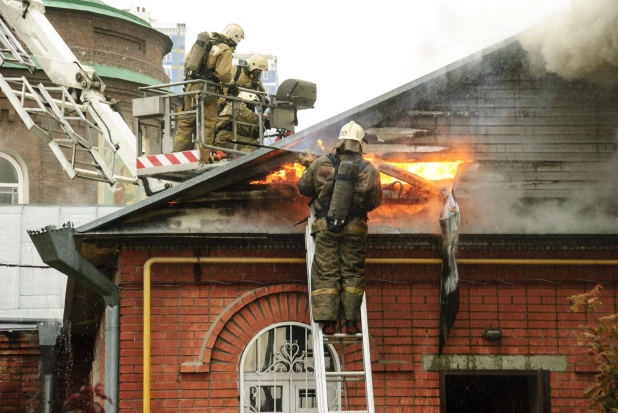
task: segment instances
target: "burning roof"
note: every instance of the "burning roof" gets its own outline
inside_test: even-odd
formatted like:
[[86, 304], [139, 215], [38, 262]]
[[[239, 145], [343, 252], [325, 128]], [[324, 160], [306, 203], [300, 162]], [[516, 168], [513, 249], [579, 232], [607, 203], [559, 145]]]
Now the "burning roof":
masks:
[[[370, 217], [372, 231], [380, 233], [440, 233], [436, 220], [440, 206], [434, 199], [443, 186], [439, 178], [449, 179], [459, 170], [455, 191], [462, 211], [462, 233], [593, 233], [618, 231], [615, 173], [616, 133], [618, 126], [618, 93], [581, 82], [569, 82], [550, 74], [539, 77], [527, 70], [526, 55], [517, 38], [513, 37], [278, 142], [274, 147], [321, 152], [333, 148], [341, 125], [353, 120], [365, 127], [368, 136], [367, 157], [389, 175], [381, 176], [389, 200]], [[211, 194], [224, 191], [279, 191], [282, 186], [293, 187], [302, 170], [294, 164], [297, 154], [278, 149], [263, 148], [78, 229], [77, 233], [119, 233], [147, 228], [154, 213], [179, 216], [184, 204]], [[303, 218], [306, 201], [300, 195], [271, 202], [288, 203], [278, 208], [273, 204], [237, 199], [237, 205], [231, 206], [232, 199], [201, 205], [209, 218], [207, 224], [195, 226], [192, 231], [221, 231], [220, 225], [207, 225], [230, 216], [216, 207], [227, 201], [224, 211], [234, 210], [249, 220], [265, 219], [263, 214], [280, 215], [278, 231], [296, 233], [301, 228], [290, 228], [290, 223]], [[252, 231], [273, 231], [257, 223]], [[295, 213], [281, 213], [286, 206]]]

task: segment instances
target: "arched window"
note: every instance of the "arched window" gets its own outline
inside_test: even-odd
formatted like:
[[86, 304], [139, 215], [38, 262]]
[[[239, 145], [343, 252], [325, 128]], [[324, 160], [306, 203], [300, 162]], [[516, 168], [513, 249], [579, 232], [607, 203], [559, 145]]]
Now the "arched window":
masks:
[[24, 194], [23, 185], [24, 181], [22, 171], [19, 165], [15, 159], [8, 155], [0, 152], [0, 204], [16, 204], [24, 202]]
[[[240, 413], [272, 413], [279, 412], [300, 413], [317, 412], [317, 406], [313, 360], [313, 347], [311, 330], [307, 325], [295, 322], [275, 324], [263, 330], [254, 337], [246, 348], [241, 358], [240, 379]], [[341, 403], [341, 383], [329, 382], [327, 386], [329, 406], [331, 410], [338, 410]], [[326, 345], [325, 362], [327, 371], [339, 371], [340, 365], [336, 352], [331, 345]]]

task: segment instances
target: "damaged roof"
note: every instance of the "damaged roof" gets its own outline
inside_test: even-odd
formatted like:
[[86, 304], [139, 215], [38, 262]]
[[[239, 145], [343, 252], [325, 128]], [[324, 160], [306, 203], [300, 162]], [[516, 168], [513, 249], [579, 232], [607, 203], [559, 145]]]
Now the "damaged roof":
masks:
[[[514, 36], [295, 134], [272, 145], [281, 148], [320, 150], [316, 140], [322, 139], [326, 147], [332, 146], [342, 125], [352, 120], [363, 126], [371, 140], [366, 149], [384, 161], [430, 161], [463, 160], [455, 188], [462, 211], [462, 233], [618, 233], [616, 214], [616, 193], [611, 172], [616, 169], [616, 131], [618, 127], [618, 94], [608, 88], [602, 88], [583, 82], [566, 81], [553, 74], [534, 76], [529, 69], [518, 36]], [[175, 204], [182, 204], [276, 170], [283, 164], [296, 161], [297, 154], [279, 149], [262, 148], [252, 153], [76, 229], [76, 235], [130, 234], [137, 235], [145, 231], [178, 232], [178, 219], [162, 227], [152, 224], [162, 216], [152, 217], [153, 211], [161, 211]], [[400, 215], [414, 208], [404, 204], [398, 216], [382, 220], [379, 215], [394, 215], [387, 206], [376, 210], [372, 230], [381, 233], [439, 233], [437, 215], [428, 224], [426, 215], [419, 220], [412, 219], [402, 229]], [[218, 234], [245, 232], [239, 228], [216, 223], [230, 216], [217, 207], [198, 210], [192, 205], [182, 215], [192, 208], [200, 218], [189, 233], [209, 232]], [[303, 218], [298, 211], [283, 220], [278, 232], [294, 233], [303, 231], [289, 225], [296, 218]], [[261, 216], [247, 232], [265, 232]], [[394, 197], [387, 204], [401, 207], [402, 202]], [[257, 203], [249, 202], [246, 206], [248, 216]], [[586, 219], [579, 219], [582, 212], [589, 215]], [[299, 195], [295, 201], [307, 202]], [[148, 226], [138, 224], [149, 219]]]

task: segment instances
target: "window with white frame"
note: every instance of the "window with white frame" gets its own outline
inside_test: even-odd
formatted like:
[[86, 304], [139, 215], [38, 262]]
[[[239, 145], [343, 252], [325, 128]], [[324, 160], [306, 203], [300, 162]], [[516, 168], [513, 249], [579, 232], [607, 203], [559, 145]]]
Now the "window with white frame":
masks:
[[[308, 325], [292, 322], [275, 324], [263, 330], [254, 337], [246, 348], [241, 358], [240, 379], [240, 413], [274, 413], [278, 412], [301, 413], [317, 412], [317, 404], [315, 385], [312, 333]], [[341, 403], [341, 384], [334, 382], [327, 383], [329, 410], [338, 410]], [[326, 371], [340, 371], [340, 364], [335, 349], [330, 345], [325, 345], [325, 359]]]
[[7, 154], [0, 152], [0, 204], [14, 204], [23, 203], [23, 196], [24, 192], [23, 187], [24, 180], [22, 171], [16, 160]]

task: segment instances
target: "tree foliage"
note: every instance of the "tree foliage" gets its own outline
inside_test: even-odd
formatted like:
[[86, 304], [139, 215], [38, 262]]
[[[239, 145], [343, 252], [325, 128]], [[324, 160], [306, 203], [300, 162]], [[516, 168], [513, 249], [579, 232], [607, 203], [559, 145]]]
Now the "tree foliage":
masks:
[[[585, 396], [592, 401], [591, 408], [595, 411], [607, 413], [618, 413], [618, 313], [596, 318], [596, 322], [581, 327], [583, 331], [578, 337], [578, 345], [584, 347], [590, 356], [590, 362], [598, 371], [594, 381], [584, 392]], [[598, 310], [602, 304], [599, 297], [602, 286], [598, 285], [593, 289], [585, 293], [572, 296], [568, 298], [572, 304], [571, 310], [575, 312], [584, 311], [589, 314]]]

